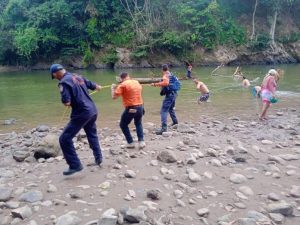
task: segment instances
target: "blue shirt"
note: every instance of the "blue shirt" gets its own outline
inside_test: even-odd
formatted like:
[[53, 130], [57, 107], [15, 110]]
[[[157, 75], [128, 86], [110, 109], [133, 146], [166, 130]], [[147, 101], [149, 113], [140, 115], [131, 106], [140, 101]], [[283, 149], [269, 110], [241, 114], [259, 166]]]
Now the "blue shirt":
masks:
[[93, 101], [89, 95], [88, 89], [95, 90], [96, 88], [96, 84], [79, 75], [66, 72], [61, 80], [60, 79], [59, 85], [61, 96], [61, 100], [63, 104], [70, 102], [72, 109], [71, 118], [73, 119], [81, 117], [89, 117], [93, 116], [97, 114], [97, 110], [96, 106]]

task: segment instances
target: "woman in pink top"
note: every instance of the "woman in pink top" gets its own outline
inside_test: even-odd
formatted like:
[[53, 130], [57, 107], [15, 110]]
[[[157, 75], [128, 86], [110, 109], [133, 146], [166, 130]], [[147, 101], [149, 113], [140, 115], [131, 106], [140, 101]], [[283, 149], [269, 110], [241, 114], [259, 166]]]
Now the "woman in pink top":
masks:
[[266, 119], [267, 110], [269, 109], [271, 102], [270, 104], [270, 100], [274, 97], [275, 97], [275, 94], [277, 86], [277, 81], [279, 80], [279, 76], [277, 71], [273, 69], [271, 69], [265, 77], [262, 83], [261, 88], [261, 96], [263, 103], [262, 112], [260, 116], [260, 120], [262, 120]]

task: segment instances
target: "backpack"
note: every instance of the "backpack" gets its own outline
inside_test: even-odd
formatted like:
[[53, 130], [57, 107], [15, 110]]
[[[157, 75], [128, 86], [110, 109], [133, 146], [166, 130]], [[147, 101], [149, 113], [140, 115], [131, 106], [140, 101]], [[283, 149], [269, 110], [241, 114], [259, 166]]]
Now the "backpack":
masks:
[[165, 87], [162, 87], [161, 90], [160, 94], [161, 96], [169, 94], [172, 92], [176, 92], [180, 90], [181, 86], [181, 83], [178, 78], [174, 74], [170, 73], [169, 80], [169, 85]]
[[179, 91], [181, 88], [181, 83], [177, 77], [175, 77], [177, 76], [171, 73], [169, 77], [169, 86], [168, 86], [171, 92], [172, 91], [176, 92]]

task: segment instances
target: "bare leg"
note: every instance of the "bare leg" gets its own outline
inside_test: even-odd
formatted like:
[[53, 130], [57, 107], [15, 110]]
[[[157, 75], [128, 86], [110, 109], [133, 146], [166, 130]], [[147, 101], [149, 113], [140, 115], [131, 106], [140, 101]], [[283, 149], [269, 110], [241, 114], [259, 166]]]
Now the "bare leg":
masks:
[[263, 105], [262, 112], [260, 116], [260, 119], [265, 119], [266, 117], [267, 111], [270, 106], [270, 103], [268, 102], [264, 102]]

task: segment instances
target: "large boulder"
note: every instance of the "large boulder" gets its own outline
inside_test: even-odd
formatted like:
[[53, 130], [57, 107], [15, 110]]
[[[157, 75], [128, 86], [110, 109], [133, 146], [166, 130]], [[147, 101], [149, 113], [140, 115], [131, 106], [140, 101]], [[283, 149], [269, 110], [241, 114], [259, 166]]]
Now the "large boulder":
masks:
[[46, 158], [54, 157], [58, 156], [60, 152], [59, 139], [57, 135], [53, 134], [47, 134], [39, 144], [39, 146], [35, 149], [34, 153], [34, 157], [37, 159], [42, 158], [48, 159]]

